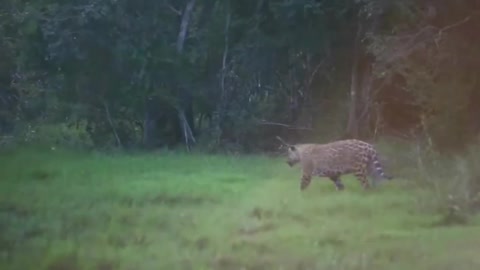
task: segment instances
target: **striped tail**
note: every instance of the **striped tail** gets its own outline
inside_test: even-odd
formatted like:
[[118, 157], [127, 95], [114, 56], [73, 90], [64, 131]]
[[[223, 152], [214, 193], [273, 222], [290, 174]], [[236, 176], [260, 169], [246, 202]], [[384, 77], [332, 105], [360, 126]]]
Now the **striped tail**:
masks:
[[377, 182], [383, 180], [389, 180], [393, 179], [393, 177], [385, 174], [385, 173], [376, 153], [375, 153], [372, 158], [370, 162], [370, 174], [375, 178], [375, 182]]

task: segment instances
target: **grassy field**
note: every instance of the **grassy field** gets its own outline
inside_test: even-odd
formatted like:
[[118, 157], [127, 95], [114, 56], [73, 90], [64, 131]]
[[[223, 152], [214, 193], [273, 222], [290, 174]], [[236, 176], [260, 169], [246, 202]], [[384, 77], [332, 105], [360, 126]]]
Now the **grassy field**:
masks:
[[289, 168], [282, 158], [191, 155], [161, 152], [147, 155], [110, 155], [69, 153], [58, 151], [22, 151], [4, 154], [0, 158], [0, 269], [38, 269], [61, 270], [94, 269], [98, 270], [121, 269], [333, 269], [458, 269], [480, 269], [480, 221], [477, 217], [465, 225], [439, 226], [441, 216], [429, 204], [430, 191], [413, 186], [411, 181], [399, 178], [366, 192], [361, 189], [358, 181], [350, 177], [343, 178], [347, 190], [337, 193], [332, 182], [318, 177], [304, 193], [299, 192], [300, 168]]

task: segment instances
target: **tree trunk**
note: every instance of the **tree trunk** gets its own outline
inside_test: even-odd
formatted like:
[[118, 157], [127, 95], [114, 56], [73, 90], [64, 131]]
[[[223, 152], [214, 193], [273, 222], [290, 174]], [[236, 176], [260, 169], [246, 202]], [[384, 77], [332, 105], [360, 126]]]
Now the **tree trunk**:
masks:
[[[364, 27], [368, 20], [362, 18], [359, 11], [357, 23], [358, 27], [354, 43], [353, 59], [350, 92], [350, 108], [348, 121], [346, 131], [347, 137], [356, 138], [363, 137], [367, 132], [371, 118], [371, 114], [373, 107], [373, 103], [374, 91], [372, 91], [373, 80], [374, 80], [371, 66], [374, 60], [369, 57], [368, 53], [363, 46], [361, 41], [365, 34]], [[373, 14], [368, 23], [368, 32], [373, 34], [378, 30], [380, 19], [384, 12], [388, 8], [388, 4], [383, 1], [377, 2], [373, 2], [374, 6], [369, 8]]]
[[[194, 133], [193, 110], [191, 99], [187, 97], [185, 101], [185, 95], [189, 95], [185, 89], [180, 88], [180, 96], [182, 100], [181, 105], [177, 108], [179, 116], [179, 121], [183, 131], [182, 133], [188, 152], [190, 149], [191, 143], [195, 143]], [[181, 23], [176, 45], [177, 52], [180, 56], [182, 54], [187, 34], [192, 12], [193, 12], [195, 6], [196, 0], [190, 0], [187, 4], [182, 15]]]
[[351, 76], [350, 95], [349, 112], [348, 121], [346, 129], [346, 136], [349, 138], [357, 138], [358, 136], [359, 123], [358, 122], [358, 110], [359, 104], [361, 100], [360, 95], [360, 59], [362, 51], [360, 42], [362, 34], [362, 25], [359, 19], [354, 43], [353, 54], [353, 59]]
[[192, 13], [196, 2], [196, 0], [190, 0], [187, 4], [184, 11], [182, 15], [181, 23], [176, 45], [177, 51], [179, 54], [183, 53], [183, 49], [185, 42], [185, 40], [187, 36], [188, 28], [191, 16]]
[[229, 34], [228, 36], [230, 26], [231, 18], [231, 14], [230, 10], [229, 1], [227, 1], [227, 6], [226, 10], [227, 14], [225, 22], [224, 35], [224, 49], [222, 59], [222, 66], [220, 80], [220, 86], [221, 94], [219, 103], [217, 106], [217, 110], [218, 116], [215, 124], [215, 128], [218, 132], [216, 135], [216, 140], [217, 144], [220, 143], [221, 138], [223, 134], [223, 123], [227, 109], [228, 94], [226, 84], [227, 62], [229, 51]]
[[156, 125], [155, 120], [152, 116], [150, 111], [147, 109], [145, 113], [145, 115], [143, 125], [143, 145], [148, 148], [152, 146], [153, 144], [152, 139], [154, 136], [154, 132], [156, 128]]

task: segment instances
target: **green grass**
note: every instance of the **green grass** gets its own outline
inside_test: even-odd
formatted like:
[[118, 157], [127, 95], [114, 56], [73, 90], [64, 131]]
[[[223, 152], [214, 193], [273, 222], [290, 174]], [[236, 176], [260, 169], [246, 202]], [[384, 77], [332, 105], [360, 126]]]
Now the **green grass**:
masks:
[[430, 192], [412, 187], [407, 180], [401, 179], [384, 183], [376, 189], [364, 192], [355, 178], [345, 176], [346, 191], [336, 192], [333, 183], [318, 177], [304, 193], [299, 190], [300, 168], [288, 168], [283, 159], [254, 156], [243, 157], [194, 155], [163, 152], [146, 155], [119, 155], [83, 154], [58, 151], [23, 151], [2, 154], [0, 160], [0, 269], [35, 269], [64, 270], [89, 269], [103, 270], [116, 269], [377, 269], [480, 269], [480, 220], [476, 218], [466, 225], [448, 226], [435, 226], [442, 217], [426, 205]]

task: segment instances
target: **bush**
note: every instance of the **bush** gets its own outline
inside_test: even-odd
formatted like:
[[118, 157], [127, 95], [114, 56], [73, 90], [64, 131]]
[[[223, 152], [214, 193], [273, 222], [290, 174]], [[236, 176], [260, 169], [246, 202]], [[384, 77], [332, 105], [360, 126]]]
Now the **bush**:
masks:
[[56, 146], [61, 146], [73, 148], [89, 148], [94, 145], [86, 128], [86, 122], [80, 122], [73, 125], [66, 123], [44, 124], [45, 123], [31, 124], [26, 124], [16, 129], [15, 143], [18, 145], [26, 144], [31, 145], [37, 145], [53, 147]]
[[439, 223], [445, 225], [451, 224], [466, 223], [471, 216], [480, 210], [480, 166], [480, 158], [477, 153], [480, 149], [480, 142], [472, 145], [464, 152], [455, 156], [443, 154], [443, 155], [427, 149], [422, 150], [417, 153], [418, 184], [429, 189], [433, 189], [433, 197], [429, 198], [425, 197], [421, 198], [422, 205], [428, 205], [432, 207], [442, 215], [442, 219]]

